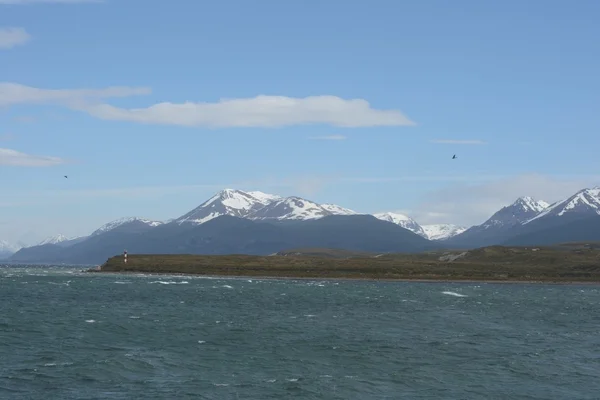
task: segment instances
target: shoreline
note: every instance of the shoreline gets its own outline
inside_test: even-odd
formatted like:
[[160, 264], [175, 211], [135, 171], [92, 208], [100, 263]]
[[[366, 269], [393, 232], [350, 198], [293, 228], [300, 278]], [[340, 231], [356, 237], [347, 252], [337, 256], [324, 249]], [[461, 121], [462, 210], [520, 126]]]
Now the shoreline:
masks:
[[353, 277], [308, 277], [253, 275], [217, 275], [192, 273], [127, 271], [105, 271], [88, 269], [83, 272], [90, 273], [112, 274], [123, 275], [140, 275], [163, 276], [178, 276], [201, 277], [216, 279], [249, 279], [272, 280], [316, 280], [327, 281], [392, 282], [421, 283], [460, 283], [501, 284], [518, 284], [541, 285], [560, 285], [589, 286], [600, 285], [600, 281], [539, 280], [513, 280], [501, 279], [497, 280], [483, 279], [479, 280], [475, 279], [438, 279], [416, 278], [375, 278]]

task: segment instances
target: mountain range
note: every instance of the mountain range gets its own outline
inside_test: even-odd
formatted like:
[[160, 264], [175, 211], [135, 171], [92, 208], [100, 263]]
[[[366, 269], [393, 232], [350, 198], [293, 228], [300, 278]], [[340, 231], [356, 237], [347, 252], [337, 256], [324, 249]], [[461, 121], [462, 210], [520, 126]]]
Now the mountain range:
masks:
[[218, 254], [230, 253], [269, 254], [292, 248], [307, 247], [335, 247], [343, 249], [385, 252], [411, 252], [437, 248], [470, 248], [498, 244], [525, 244], [538, 245], [577, 240], [600, 240], [600, 187], [581, 190], [564, 200], [552, 204], [529, 197], [522, 197], [498, 211], [482, 224], [467, 228], [448, 224], [420, 225], [408, 216], [396, 213], [363, 214], [334, 204], [321, 204], [295, 196], [285, 197], [254, 191], [224, 189], [192, 210], [177, 218], [167, 221], [156, 221], [135, 217], [124, 218], [109, 222], [85, 237], [69, 238], [62, 235], [47, 239], [36, 246], [17, 249], [5, 243], [5, 253], [0, 241], [0, 254], [10, 255], [9, 262], [61, 262], [98, 263], [126, 249], [130, 252]]

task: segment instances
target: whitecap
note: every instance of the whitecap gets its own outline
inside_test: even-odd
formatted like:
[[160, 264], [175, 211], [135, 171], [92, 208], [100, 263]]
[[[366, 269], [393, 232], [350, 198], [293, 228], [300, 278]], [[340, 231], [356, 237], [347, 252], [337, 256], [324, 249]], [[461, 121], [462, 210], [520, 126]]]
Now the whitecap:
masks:
[[96, 321], [92, 319], [88, 320], [87, 320], [84, 322], [91, 323], [95, 323]]
[[465, 295], [450, 291], [444, 291], [443, 294], [449, 295], [457, 297], [467, 297], [469, 296]]

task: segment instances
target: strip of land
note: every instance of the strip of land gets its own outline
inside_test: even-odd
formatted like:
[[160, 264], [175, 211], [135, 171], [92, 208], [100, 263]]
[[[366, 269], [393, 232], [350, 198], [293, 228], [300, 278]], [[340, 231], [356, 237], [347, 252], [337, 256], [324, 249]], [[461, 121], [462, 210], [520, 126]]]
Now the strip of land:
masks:
[[237, 255], [199, 255], [169, 254], [165, 255], [129, 254], [125, 264], [123, 256], [116, 256], [109, 259], [94, 272], [156, 273], [219, 276], [233, 276], [287, 278], [399, 280], [438, 281], [462, 281], [586, 283], [600, 283], [600, 243], [574, 243], [545, 247], [512, 247], [494, 246], [466, 251], [439, 251], [415, 254], [382, 254], [360, 253], [331, 249], [305, 249], [282, 252], [269, 256]]

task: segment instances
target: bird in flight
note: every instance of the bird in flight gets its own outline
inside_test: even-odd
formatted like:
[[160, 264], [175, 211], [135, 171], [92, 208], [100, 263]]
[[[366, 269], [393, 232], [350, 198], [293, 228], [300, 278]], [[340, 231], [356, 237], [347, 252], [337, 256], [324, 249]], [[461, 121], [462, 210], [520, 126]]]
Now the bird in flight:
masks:
[[456, 155], [453, 155], [452, 159], [456, 159]]
[[67, 175], [63, 175], [65, 176], [63, 177], [68, 179], [68, 176]]

